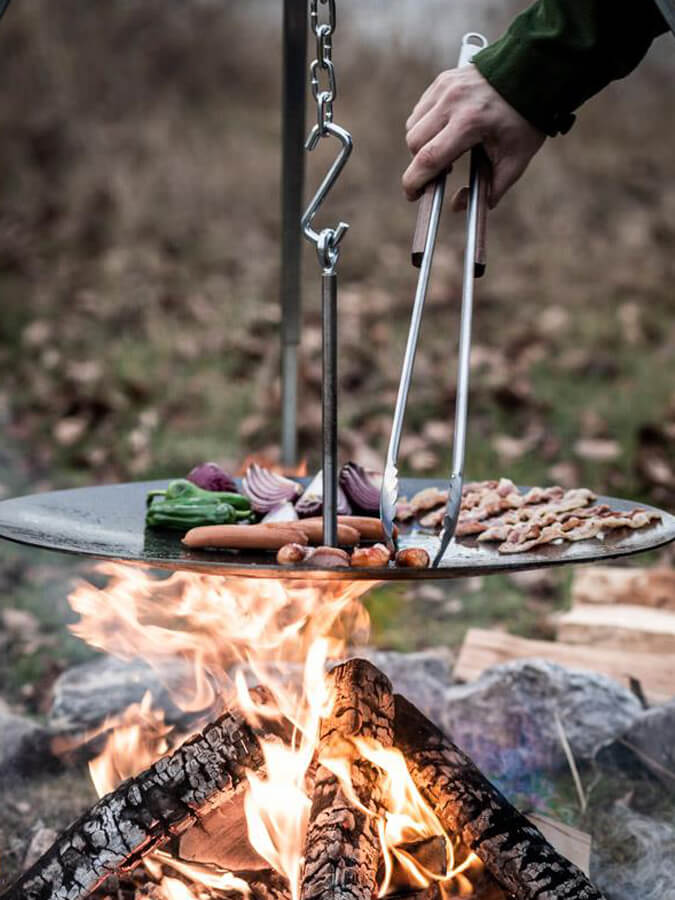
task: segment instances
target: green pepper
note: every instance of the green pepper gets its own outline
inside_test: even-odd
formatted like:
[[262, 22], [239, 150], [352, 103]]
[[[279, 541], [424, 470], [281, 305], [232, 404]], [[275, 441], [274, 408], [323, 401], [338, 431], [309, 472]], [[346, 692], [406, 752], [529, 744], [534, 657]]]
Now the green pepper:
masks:
[[147, 509], [146, 518], [146, 525], [150, 527], [178, 529], [184, 531], [196, 526], [207, 525], [234, 524], [249, 518], [251, 512], [237, 510], [229, 503], [214, 503], [210, 504], [184, 503], [173, 501], [156, 501]]
[[196, 504], [213, 505], [219, 503], [228, 503], [237, 510], [251, 512], [251, 505], [249, 499], [239, 493], [206, 491], [186, 479], [177, 479], [170, 482], [166, 490], [156, 490], [148, 492], [147, 499], [148, 507], [154, 505], [155, 498], [160, 498], [164, 501], [179, 501], [183, 504]]

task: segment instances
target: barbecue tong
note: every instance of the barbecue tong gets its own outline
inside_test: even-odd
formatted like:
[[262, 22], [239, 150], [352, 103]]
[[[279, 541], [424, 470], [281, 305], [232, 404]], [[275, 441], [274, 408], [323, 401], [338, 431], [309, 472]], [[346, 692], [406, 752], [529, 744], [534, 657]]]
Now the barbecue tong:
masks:
[[[467, 423], [474, 279], [485, 273], [485, 230], [487, 210], [487, 193], [490, 176], [489, 162], [481, 146], [475, 146], [471, 152], [470, 178], [466, 230], [454, 433], [452, 467], [446, 509], [442, 527], [440, 548], [433, 562], [434, 567], [438, 566], [455, 532], [461, 508]], [[380, 513], [387, 539], [391, 545], [399, 491], [398, 456], [402, 429], [417, 348], [422, 315], [427, 294], [434, 252], [443, 205], [447, 173], [443, 173], [428, 185], [420, 201], [412, 251], [412, 263], [420, 269], [399, 386], [381, 490]], [[468, 65], [475, 54], [489, 44], [483, 35], [471, 32], [463, 36], [459, 57], [458, 66]]]

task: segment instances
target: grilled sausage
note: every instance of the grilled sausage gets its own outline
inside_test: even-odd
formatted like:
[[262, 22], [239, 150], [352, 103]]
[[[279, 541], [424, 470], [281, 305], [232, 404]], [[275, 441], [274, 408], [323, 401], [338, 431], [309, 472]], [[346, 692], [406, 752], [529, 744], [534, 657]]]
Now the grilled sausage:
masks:
[[[338, 525], [354, 528], [359, 532], [361, 540], [372, 541], [383, 541], [386, 537], [382, 523], [380, 519], [374, 517], [358, 516], [338, 516]], [[312, 518], [300, 519], [297, 524], [302, 530], [306, 523], [320, 523], [323, 527], [323, 519], [320, 517], [310, 517]], [[397, 529], [394, 527], [394, 538], [397, 534]]]
[[321, 546], [314, 549], [310, 549], [305, 559], [306, 564], [323, 568], [349, 567], [350, 559], [348, 553], [342, 549], [324, 546]]
[[287, 523], [278, 523], [273, 528], [271, 523], [267, 525], [224, 525], [202, 526], [190, 529], [181, 541], [189, 548], [217, 548], [251, 550], [277, 550], [287, 544], [293, 543], [305, 545], [309, 542], [306, 534], [296, 528], [288, 527]]
[[430, 563], [430, 558], [428, 553], [425, 549], [410, 547], [398, 551], [395, 558], [395, 562], [397, 566], [411, 568], [428, 568]]
[[[292, 528], [307, 536], [310, 544], [320, 545], [323, 540], [323, 519], [319, 518], [308, 519], [291, 522], [277, 523], [263, 523], [265, 527], [273, 528], [281, 525], [285, 528]], [[355, 546], [359, 543], [360, 537], [360, 533], [357, 528], [344, 524], [338, 524], [337, 537], [339, 546]]]
[[281, 565], [299, 565], [304, 562], [308, 554], [311, 554], [312, 551], [307, 547], [297, 543], [289, 543], [280, 548], [277, 554], [277, 563]]
[[386, 566], [391, 558], [391, 551], [383, 544], [379, 543], [370, 547], [358, 548], [353, 551], [351, 559], [351, 567], [381, 567]]

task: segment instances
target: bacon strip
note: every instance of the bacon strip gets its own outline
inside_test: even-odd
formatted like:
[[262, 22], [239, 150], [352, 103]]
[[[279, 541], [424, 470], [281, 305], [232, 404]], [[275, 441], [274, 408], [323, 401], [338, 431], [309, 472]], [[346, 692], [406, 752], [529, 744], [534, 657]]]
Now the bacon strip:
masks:
[[[555, 541], [573, 541], [586, 540], [599, 536], [605, 530], [624, 527], [641, 528], [660, 518], [658, 514], [639, 509], [621, 513], [604, 504], [594, 504], [597, 495], [584, 487], [565, 491], [561, 486], [533, 487], [522, 495], [508, 478], [497, 481], [470, 482], [464, 486], [460, 515], [456, 531], [456, 537], [477, 536], [478, 542], [498, 542], [500, 553], [519, 553]], [[410, 503], [406, 503], [402, 511], [409, 518], [417, 516], [422, 526], [431, 530], [440, 527], [444, 518], [447, 493], [430, 487], [418, 493]]]

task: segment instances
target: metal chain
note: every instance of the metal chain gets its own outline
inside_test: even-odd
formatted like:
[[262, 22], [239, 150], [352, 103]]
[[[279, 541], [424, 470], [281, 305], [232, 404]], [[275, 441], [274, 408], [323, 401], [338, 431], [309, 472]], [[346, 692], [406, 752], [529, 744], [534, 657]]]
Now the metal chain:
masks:
[[[317, 122], [320, 132], [324, 136], [326, 124], [333, 121], [333, 104], [336, 97], [336, 83], [335, 70], [332, 58], [332, 38], [336, 28], [336, 15], [335, 0], [321, 0], [322, 5], [327, 5], [328, 21], [320, 22], [318, 0], [311, 0], [310, 13], [310, 22], [316, 38], [316, 57], [311, 66], [311, 79], [312, 93], [317, 105]], [[327, 89], [322, 89], [321, 82], [322, 70], [327, 76]]]
[[[341, 222], [334, 228], [326, 228], [318, 233], [312, 226], [313, 219], [337, 180], [352, 151], [353, 145], [351, 134], [334, 123], [334, 104], [337, 94], [337, 85], [335, 69], [332, 57], [333, 49], [333, 38], [336, 28], [336, 0], [310, 0], [310, 23], [316, 39], [316, 56], [310, 67], [312, 94], [317, 106], [317, 121], [307, 139], [305, 146], [308, 151], [314, 150], [321, 139], [332, 137], [340, 142], [341, 150], [310, 203], [302, 219], [302, 226], [305, 237], [315, 245], [320, 263], [324, 272], [334, 272], [339, 256], [339, 245], [349, 227], [347, 223]], [[320, 6], [326, 7], [324, 16], [320, 16]]]

